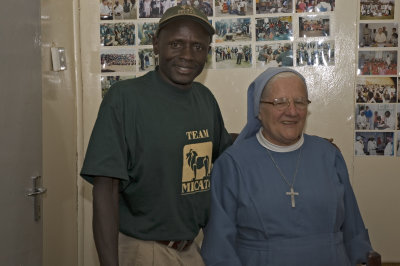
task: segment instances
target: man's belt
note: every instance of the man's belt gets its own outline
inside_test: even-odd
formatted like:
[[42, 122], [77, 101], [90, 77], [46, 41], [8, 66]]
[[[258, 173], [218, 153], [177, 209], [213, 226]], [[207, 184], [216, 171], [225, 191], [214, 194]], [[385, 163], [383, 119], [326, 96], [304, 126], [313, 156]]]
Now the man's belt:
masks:
[[157, 242], [164, 245], [168, 246], [170, 248], [174, 249], [178, 251], [182, 251], [189, 247], [193, 242], [193, 240], [182, 240], [178, 241], [155, 241]]

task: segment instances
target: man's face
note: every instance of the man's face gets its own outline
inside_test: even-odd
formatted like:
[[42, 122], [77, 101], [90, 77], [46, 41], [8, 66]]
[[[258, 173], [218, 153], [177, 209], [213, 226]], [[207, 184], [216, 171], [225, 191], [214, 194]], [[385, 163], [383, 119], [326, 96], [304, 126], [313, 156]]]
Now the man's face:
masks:
[[154, 37], [153, 44], [154, 53], [159, 55], [159, 72], [163, 79], [172, 84], [183, 89], [189, 88], [194, 79], [201, 73], [206, 62], [209, 49], [210, 49], [210, 37], [208, 33], [200, 24], [189, 19], [180, 19], [169, 23], [161, 30], [158, 36]]

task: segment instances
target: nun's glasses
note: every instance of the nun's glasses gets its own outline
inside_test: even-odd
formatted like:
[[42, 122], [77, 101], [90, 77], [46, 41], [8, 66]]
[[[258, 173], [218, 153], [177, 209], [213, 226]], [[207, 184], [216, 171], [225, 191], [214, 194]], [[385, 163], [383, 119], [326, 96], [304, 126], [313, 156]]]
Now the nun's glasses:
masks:
[[272, 101], [265, 101], [261, 100], [260, 103], [264, 103], [273, 105], [274, 108], [280, 111], [286, 110], [290, 105], [291, 101], [293, 103], [295, 108], [298, 110], [305, 110], [307, 107], [311, 102], [311, 101], [304, 97], [293, 98], [289, 98], [283, 97], [281, 98], [277, 98]]

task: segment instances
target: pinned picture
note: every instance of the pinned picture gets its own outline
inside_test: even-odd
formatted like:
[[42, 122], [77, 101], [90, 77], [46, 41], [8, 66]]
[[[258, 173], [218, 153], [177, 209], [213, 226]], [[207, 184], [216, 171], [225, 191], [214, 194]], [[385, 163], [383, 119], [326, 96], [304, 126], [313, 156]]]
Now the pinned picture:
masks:
[[397, 51], [388, 51], [359, 51], [358, 56], [358, 68], [357, 75], [397, 75]]
[[256, 23], [255, 27], [256, 33], [256, 41], [276, 41], [289, 40], [293, 40], [292, 20], [292, 16], [284, 16], [280, 17], [272, 17], [256, 18]]
[[396, 103], [397, 101], [396, 97], [397, 93], [397, 77], [358, 77], [356, 83], [356, 103]]
[[335, 65], [335, 44], [333, 40], [331, 41], [325, 41], [305, 42], [301, 42], [297, 43], [296, 56], [296, 66], [331, 66]]
[[177, 0], [177, 5], [187, 5], [200, 9], [207, 16], [213, 16], [213, 4], [212, 0]]
[[270, 43], [262, 45], [256, 45], [255, 49], [256, 65], [257, 68], [267, 67], [274, 66], [293, 66], [293, 47], [291, 43], [277, 43], [273, 42], [275, 43]]
[[330, 21], [329, 16], [325, 16], [307, 15], [309, 16], [305, 16], [299, 17], [299, 37], [323, 37], [330, 36]]
[[103, 99], [105, 95], [108, 91], [111, 86], [115, 83], [119, 81], [128, 79], [136, 77], [134, 76], [121, 76], [117, 75], [119, 76], [101, 76], [100, 81], [101, 79], [101, 91], [102, 97]]
[[251, 44], [244, 44], [240, 45], [232, 45], [216, 46], [215, 51], [216, 69], [242, 68], [248, 68], [252, 66], [252, 55]]
[[313, 12], [327, 12], [334, 11], [335, 7], [335, 0], [295, 0], [296, 4], [296, 13]]
[[359, 23], [359, 48], [368, 47], [398, 47], [398, 23]]
[[138, 3], [134, 0], [114, 0], [113, 7], [114, 20], [120, 20], [137, 19], [137, 10], [136, 3]]
[[396, 121], [397, 119], [395, 109], [397, 104], [357, 104], [355, 112], [355, 130], [396, 130]]
[[139, 18], [160, 18], [164, 14], [167, 9], [173, 6], [175, 6], [175, 0], [139, 0]]
[[251, 22], [250, 18], [238, 18], [234, 19], [226, 19], [216, 20], [215, 25], [216, 32], [215, 41], [217, 43], [225, 42], [242, 41], [251, 41]]
[[152, 45], [152, 41], [154, 36], [156, 32], [158, 27], [158, 23], [156, 22], [145, 22], [143, 23], [139, 23], [138, 25], [138, 29], [139, 45]]
[[397, 104], [397, 130], [400, 130], [400, 104]]
[[256, 13], [259, 14], [282, 13], [292, 13], [293, 9], [293, 5], [292, 0], [259, 0], [261, 1], [256, 1]]
[[356, 132], [355, 135], [354, 145], [355, 155], [358, 156], [393, 156], [394, 154], [393, 140], [394, 134], [393, 132]]
[[131, 23], [100, 23], [100, 42], [101, 46], [118, 46], [135, 45], [135, 24]]
[[236, 16], [240, 15], [241, 16], [252, 15], [253, 13], [253, 4], [252, 0], [215, 0], [215, 8], [216, 10], [215, 15], [218, 16]]
[[397, 132], [397, 152], [396, 153], [397, 157], [400, 157], [400, 132]]
[[394, 19], [395, 4], [395, 0], [360, 0], [360, 20], [390, 20]]
[[138, 55], [139, 57], [139, 70], [140, 72], [154, 70], [155, 68], [159, 63], [159, 56], [153, 53], [153, 49], [149, 48], [151, 49], [139, 49]]
[[135, 51], [131, 48], [119, 48], [117, 49], [101, 49], [100, 59], [101, 63], [101, 72], [131, 72], [135, 71], [136, 65], [136, 60]]

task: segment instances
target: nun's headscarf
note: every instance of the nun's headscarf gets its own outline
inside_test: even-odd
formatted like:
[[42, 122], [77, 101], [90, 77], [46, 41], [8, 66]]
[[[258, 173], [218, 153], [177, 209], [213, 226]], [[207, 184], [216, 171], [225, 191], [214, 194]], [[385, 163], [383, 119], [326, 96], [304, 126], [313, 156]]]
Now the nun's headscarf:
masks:
[[240, 133], [235, 142], [236, 143], [245, 139], [249, 138], [253, 136], [257, 133], [261, 126], [261, 122], [258, 118], [259, 110], [259, 104], [261, 99], [261, 95], [265, 85], [269, 82], [271, 78], [280, 73], [285, 72], [291, 72], [295, 74], [301, 78], [304, 82], [306, 84], [304, 77], [299, 73], [293, 69], [281, 67], [270, 67], [258, 76], [250, 85], [248, 89], [247, 98], [247, 123]]

